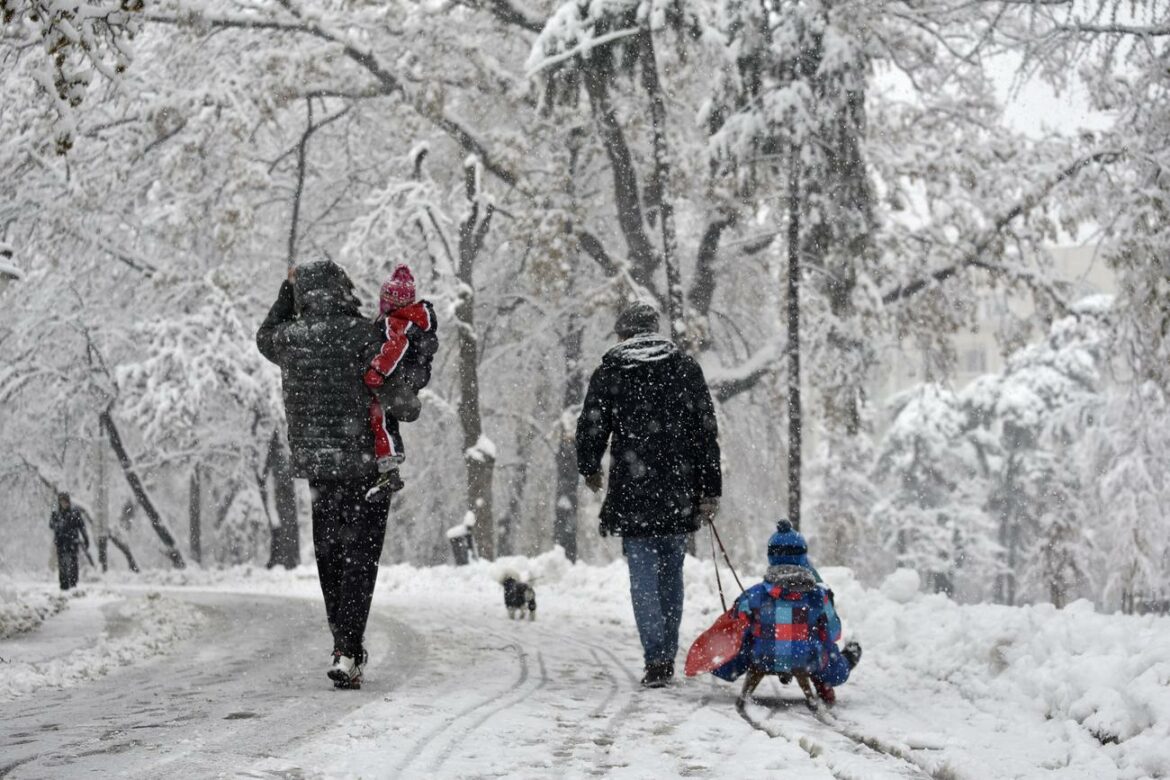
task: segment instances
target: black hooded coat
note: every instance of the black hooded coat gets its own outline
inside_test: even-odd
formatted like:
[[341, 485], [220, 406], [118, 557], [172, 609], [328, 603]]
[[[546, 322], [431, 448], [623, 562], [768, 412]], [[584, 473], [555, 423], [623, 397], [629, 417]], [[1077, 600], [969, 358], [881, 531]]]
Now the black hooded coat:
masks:
[[280, 367], [293, 475], [318, 480], [348, 480], [368, 478], [376, 473], [373, 433], [369, 421], [370, 392], [363, 383], [363, 373], [382, 343], [383, 335], [377, 323], [362, 316], [351, 282], [342, 269], [330, 261], [320, 261], [298, 267], [295, 282], [283, 282], [277, 300], [257, 332], [257, 345], [262, 355]]
[[601, 533], [632, 537], [662, 536], [697, 531], [700, 522], [696, 506], [701, 498], [720, 496], [722, 487], [717, 424], [713, 404], [701, 368], [693, 359], [677, 349], [671, 341], [654, 334], [641, 334], [623, 341], [608, 352], [590, 380], [576, 435], [578, 471], [587, 477], [600, 471], [602, 457], [608, 445], [611, 455], [608, 490], [601, 512]]

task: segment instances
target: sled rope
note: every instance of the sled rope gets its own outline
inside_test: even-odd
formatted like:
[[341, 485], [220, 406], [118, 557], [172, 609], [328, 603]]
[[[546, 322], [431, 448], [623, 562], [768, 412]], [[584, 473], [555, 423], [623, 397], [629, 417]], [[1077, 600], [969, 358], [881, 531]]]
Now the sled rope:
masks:
[[713, 522], [709, 523], [712, 533], [713, 539], [717, 542], [724, 559], [736, 582], [742, 593], [745, 589], [742, 584], [735, 571], [734, 567], [731, 562], [725, 547], [717, 531]]
[[711, 534], [710, 536], [712, 560], [715, 571], [715, 575], [723, 612], [727, 612], [727, 606], [719, 572], [718, 562], [718, 558], [716, 553], [715, 544], [714, 528], [713, 524], [709, 523]]

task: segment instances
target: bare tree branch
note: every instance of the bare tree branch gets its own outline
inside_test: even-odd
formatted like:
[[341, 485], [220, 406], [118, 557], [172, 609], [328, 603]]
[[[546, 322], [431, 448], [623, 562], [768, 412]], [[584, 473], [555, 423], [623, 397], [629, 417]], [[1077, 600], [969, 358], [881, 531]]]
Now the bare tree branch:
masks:
[[458, 121], [420, 97], [409, 94], [400, 79], [385, 67], [372, 52], [359, 49], [332, 32], [326, 30], [316, 23], [302, 19], [289, 4], [281, 2], [299, 20], [294, 23], [270, 20], [197, 16], [173, 16], [149, 14], [142, 17], [148, 22], [178, 26], [204, 26], [212, 28], [287, 32], [312, 36], [340, 46], [344, 55], [370, 73], [377, 81], [382, 95], [399, 95], [422, 116], [451, 137], [466, 151], [479, 157], [485, 169], [509, 186], [516, 187], [519, 181], [515, 173], [500, 163], [474, 135]]
[[543, 28], [542, 22], [529, 16], [519, 9], [508, 0], [462, 0], [462, 4], [469, 8], [486, 11], [502, 22], [525, 30], [530, 32], [539, 34]]
[[704, 231], [698, 250], [694, 275], [688, 295], [688, 299], [693, 309], [704, 317], [709, 312], [716, 286], [715, 265], [722, 236], [725, 230], [737, 223], [738, 215], [733, 212], [718, 215], [711, 220]]
[[1074, 33], [1120, 35], [1131, 35], [1141, 37], [1159, 37], [1170, 36], [1170, 26], [1139, 26], [1119, 24], [1103, 24], [1078, 23], [1070, 25], [1061, 25], [1056, 28], [1059, 32]]
[[[993, 225], [961, 260], [950, 266], [937, 270], [926, 277], [902, 285], [882, 295], [882, 304], [890, 305], [914, 296], [928, 287], [951, 278], [963, 270], [976, 267], [1000, 274], [1013, 274], [1011, 270], [987, 261], [983, 256], [1005, 229], [1019, 217], [1028, 213], [1047, 198], [1056, 187], [1075, 176], [1091, 164], [1113, 162], [1121, 156], [1121, 151], [1106, 150], [1095, 153], [1072, 163], [1039, 188], [1030, 193], [996, 219]], [[1022, 274], [1014, 274], [1021, 278]]]
[[593, 113], [599, 127], [612, 172], [618, 224], [626, 240], [632, 263], [631, 276], [638, 285], [649, 290], [654, 290], [654, 273], [661, 260], [645, 231], [645, 223], [634, 162], [615, 109], [610, 99], [606, 78], [603, 74], [587, 71], [583, 77]]
[[598, 264], [608, 277], [618, 274], [618, 269], [599, 238], [588, 230], [576, 229], [574, 233], [578, 240], [580, 248]]

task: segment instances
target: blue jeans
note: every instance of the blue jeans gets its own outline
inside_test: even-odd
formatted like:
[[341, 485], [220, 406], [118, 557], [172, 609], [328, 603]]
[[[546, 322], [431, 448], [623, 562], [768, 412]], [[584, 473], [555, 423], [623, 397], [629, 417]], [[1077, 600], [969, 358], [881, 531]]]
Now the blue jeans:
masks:
[[686, 533], [662, 537], [644, 537], [622, 538], [622, 549], [628, 560], [632, 604], [646, 664], [673, 662], [678, 650], [678, 636], [684, 599], [683, 566], [686, 547]]

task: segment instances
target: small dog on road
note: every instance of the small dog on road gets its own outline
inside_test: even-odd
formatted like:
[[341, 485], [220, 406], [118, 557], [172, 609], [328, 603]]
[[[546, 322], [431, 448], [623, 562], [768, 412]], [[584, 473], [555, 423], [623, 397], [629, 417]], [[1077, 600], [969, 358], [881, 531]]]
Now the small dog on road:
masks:
[[529, 620], [535, 620], [536, 607], [535, 592], [531, 585], [522, 581], [515, 574], [507, 573], [501, 581], [504, 589], [504, 599], [509, 619], [523, 618], [526, 608]]

